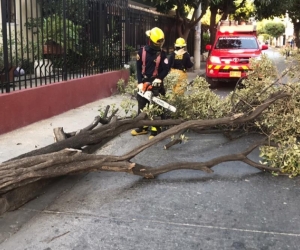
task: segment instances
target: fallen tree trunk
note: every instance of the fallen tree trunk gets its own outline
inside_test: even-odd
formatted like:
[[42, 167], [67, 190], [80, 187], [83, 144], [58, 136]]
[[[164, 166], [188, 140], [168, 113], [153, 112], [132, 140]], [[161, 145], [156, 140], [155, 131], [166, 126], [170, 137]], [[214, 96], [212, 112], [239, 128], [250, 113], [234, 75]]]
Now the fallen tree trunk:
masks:
[[[277, 92], [247, 114], [234, 114], [229, 117], [207, 120], [194, 120], [190, 121], [174, 120], [145, 120], [145, 114], [142, 113], [134, 119], [119, 120], [113, 116], [109, 123], [92, 130], [87, 130], [43, 148], [22, 155], [4, 163], [0, 164], [0, 194], [4, 194], [9, 191], [14, 189], [37, 181], [43, 179], [71, 174], [96, 171], [106, 171], [125, 172], [147, 178], [153, 178], [160, 174], [179, 169], [191, 169], [204, 171], [208, 173], [214, 172], [210, 168], [220, 163], [228, 161], [242, 161], [258, 169], [278, 172], [279, 170], [254, 162], [246, 156], [262, 143], [261, 142], [252, 146], [245, 151], [240, 153], [219, 157], [206, 162], [177, 162], [159, 166], [155, 168], [135, 163], [130, 160], [141, 152], [162, 140], [187, 129], [205, 129], [220, 125], [232, 125], [243, 124], [255, 119], [274, 102], [279, 99], [290, 96], [284, 92]], [[88, 145], [100, 144], [105, 140], [112, 139], [121, 133], [133, 128], [139, 127], [144, 125], [153, 126], [161, 126], [172, 125], [174, 126], [150, 140], [127, 153], [121, 156], [105, 155], [92, 155], [84, 153], [80, 149]]]
[[212, 167], [223, 162], [234, 161], [241, 161], [261, 170], [274, 171], [278, 171], [278, 169], [273, 168], [254, 162], [247, 157], [253, 150], [259, 146], [264, 144], [262, 141], [253, 145], [243, 152], [239, 153], [215, 158], [206, 162], [178, 162], [167, 164], [157, 167], [151, 167], [132, 162], [128, 159], [131, 158], [130, 154], [123, 156], [95, 155], [91, 155], [80, 152], [82, 151], [71, 149], [67, 149], [57, 152], [43, 155], [24, 158], [20, 160], [12, 161], [5, 163], [1, 165], [0, 194], [16, 188], [37, 181], [41, 179], [61, 176], [69, 174], [76, 174], [86, 172], [103, 171], [124, 172], [148, 178], [153, 178], [161, 174], [172, 171], [182, 169], [190, 169], [203, 171], [207, 173], [212, 173]]

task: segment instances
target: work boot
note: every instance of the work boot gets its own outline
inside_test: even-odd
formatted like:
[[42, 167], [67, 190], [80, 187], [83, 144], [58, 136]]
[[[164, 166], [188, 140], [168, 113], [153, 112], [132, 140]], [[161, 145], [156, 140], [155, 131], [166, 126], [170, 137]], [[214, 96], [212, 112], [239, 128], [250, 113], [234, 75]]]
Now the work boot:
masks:
[[131, 135], [134, 135], [132, 136], [147, 134], [148, 132], [148, 127], [140, 127], [142, 128], [138, 128], [136, 129], [131, 131]]
[[149, 140], [153, 139], [156, 135], [150, 134], [149, 139]]
[[161, 128], [159, 127], [151, 127], [151, 133], [149, 137], [149, 140], [153, 139], [154, 137], [160, 133], [161, 133]]

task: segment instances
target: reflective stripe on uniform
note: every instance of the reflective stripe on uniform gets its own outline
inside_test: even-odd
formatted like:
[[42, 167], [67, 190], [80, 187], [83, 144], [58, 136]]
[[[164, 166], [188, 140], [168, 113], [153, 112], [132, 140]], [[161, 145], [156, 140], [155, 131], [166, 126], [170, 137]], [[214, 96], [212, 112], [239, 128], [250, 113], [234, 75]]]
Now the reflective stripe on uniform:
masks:
[[[142, 54], [142, 75], [144, 75], [146, 70], [146, 57], [147, 51], [146, 53], [145, 47], [143, 47]], [[160, 52], [155, 61], [156, 65], [155, 63], [155, 68], [153, 72], [152, 77], [156, 77], [158, 74], [158, 70], [161, 58], [161, 55]]]

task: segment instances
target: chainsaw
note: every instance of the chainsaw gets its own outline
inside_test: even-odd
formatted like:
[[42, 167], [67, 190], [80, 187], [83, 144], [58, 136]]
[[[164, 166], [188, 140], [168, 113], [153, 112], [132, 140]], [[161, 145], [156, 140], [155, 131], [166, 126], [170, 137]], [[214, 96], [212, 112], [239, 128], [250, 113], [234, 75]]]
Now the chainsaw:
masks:
[[146, 90], [144, 91], [139, 89], [138, 92], [138, 94], [146, 99], [151, 103], [153, 102], [157, 104], [166, 109], [170, 110], [172, 112], [176, 112], [176, 107], [173, 106], [157, 97], [154, 96], [152, 92], [152, 91], [147, 90], [147, 89], [151, 89], [151, 85], [150, 84], [150, 88], [146, 88]]

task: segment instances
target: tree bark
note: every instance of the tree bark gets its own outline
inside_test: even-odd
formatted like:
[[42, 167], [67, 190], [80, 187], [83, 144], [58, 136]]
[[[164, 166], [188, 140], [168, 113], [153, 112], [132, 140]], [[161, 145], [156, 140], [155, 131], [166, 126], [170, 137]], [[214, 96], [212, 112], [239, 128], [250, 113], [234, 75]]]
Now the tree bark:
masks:
[[218, 10], [218, 8], [213, 8], [213, 7], [209, 10], [211, 10], [210, 23], [209, 32], [210, 30], [210, 43], [213, 44], [215, 40], [216, 34], [216, 18]]
[[296, 20], [294, 23], [293, 21], [294, 29], [295, 39], [295, 43], [297, 48], [300, 48], [300, 41], [299, 37], [300, 29], [300, 23]]

